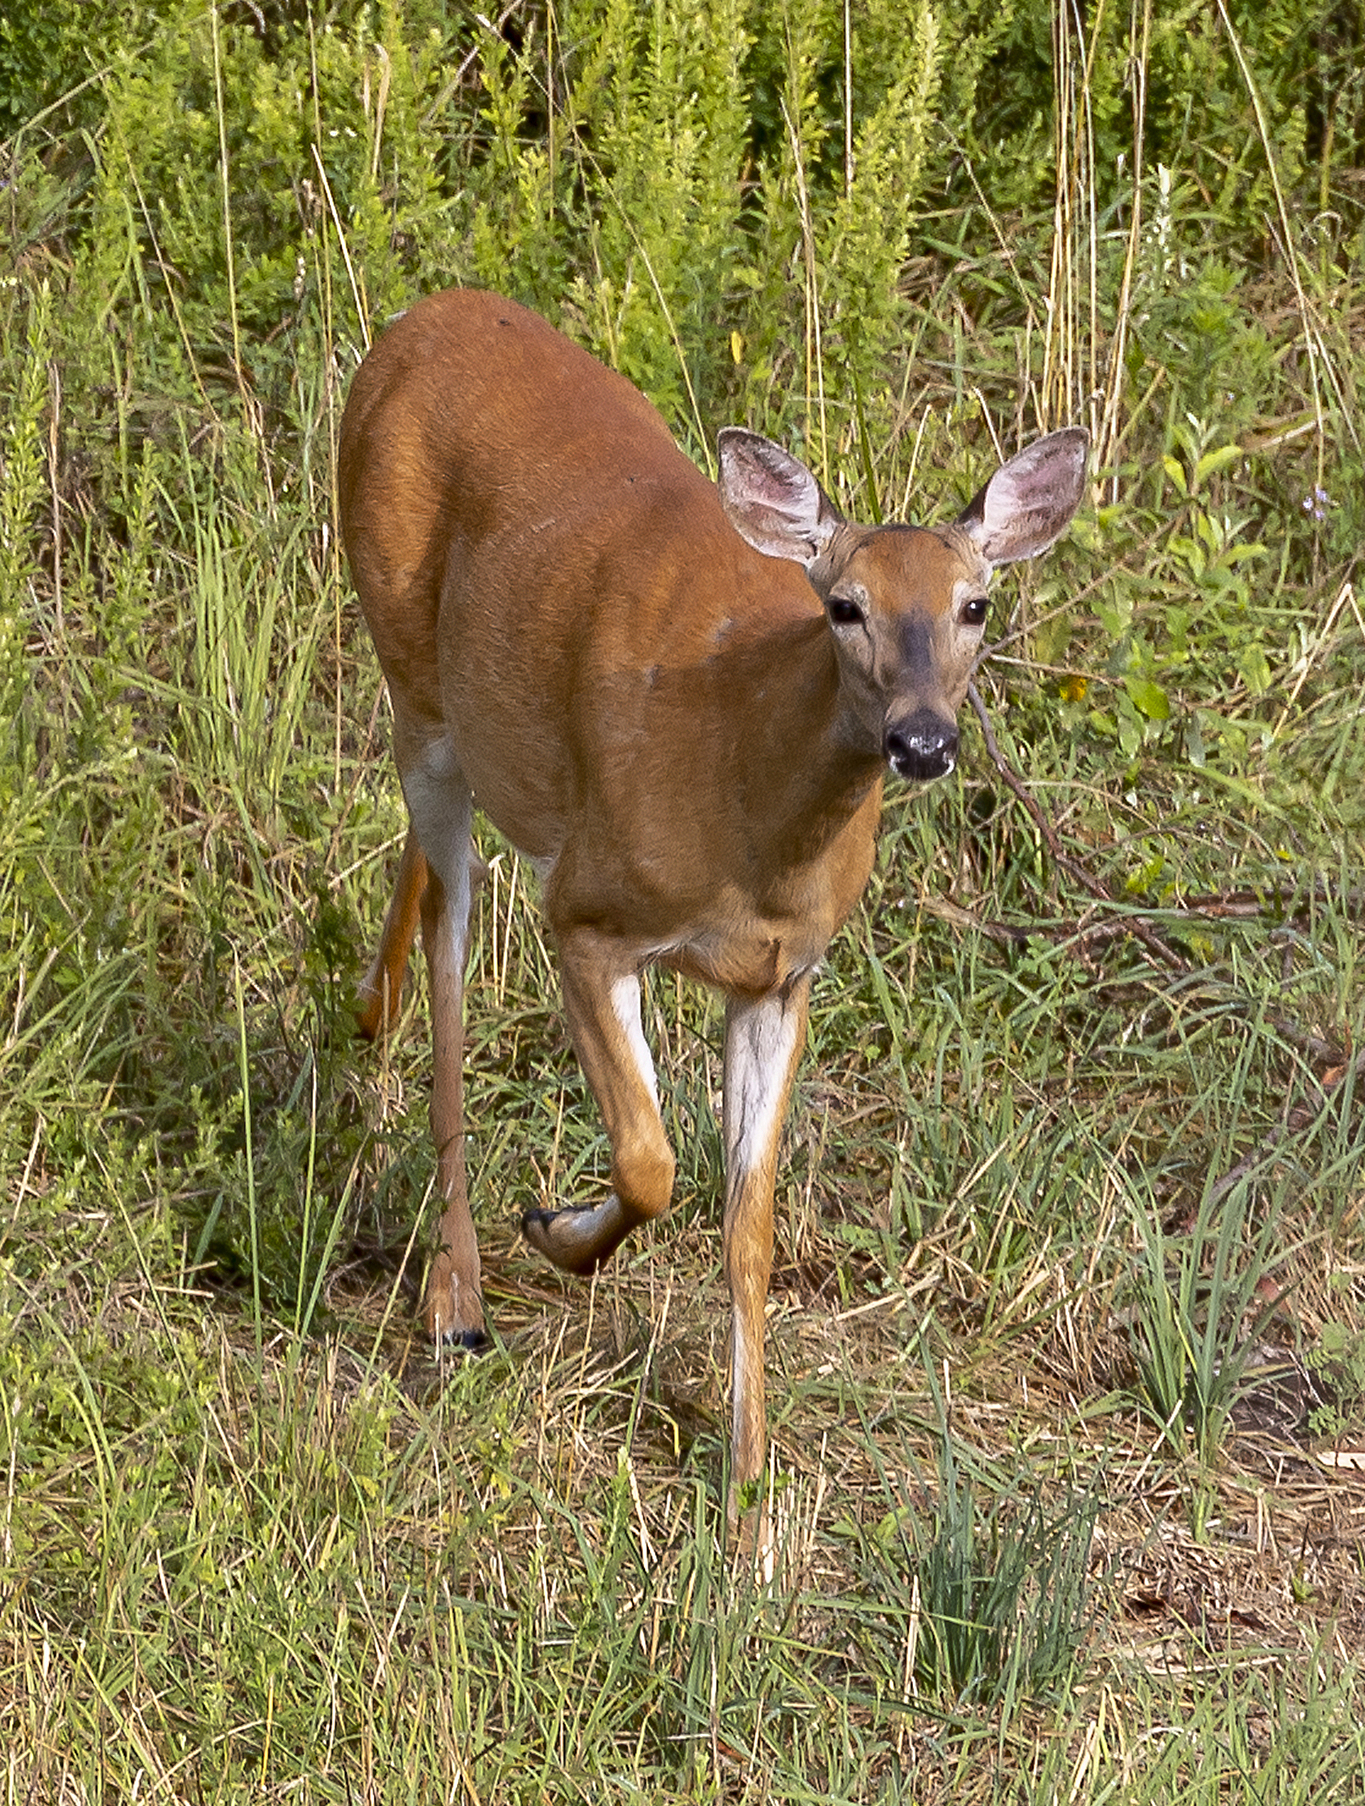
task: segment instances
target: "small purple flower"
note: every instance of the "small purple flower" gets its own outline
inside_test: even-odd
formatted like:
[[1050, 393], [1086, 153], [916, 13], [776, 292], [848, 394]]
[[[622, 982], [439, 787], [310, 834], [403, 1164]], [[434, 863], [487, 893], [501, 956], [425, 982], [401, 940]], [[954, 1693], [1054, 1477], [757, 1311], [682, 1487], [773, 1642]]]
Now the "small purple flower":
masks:
[[1302, 508], [1315, 521], [1320, 523], [1325, 519], [1326, 511], [1333, 503], [1329, 494], [1323, 487], [1315, 485], [1312, 493], [1304, 497], [1301, 504]]

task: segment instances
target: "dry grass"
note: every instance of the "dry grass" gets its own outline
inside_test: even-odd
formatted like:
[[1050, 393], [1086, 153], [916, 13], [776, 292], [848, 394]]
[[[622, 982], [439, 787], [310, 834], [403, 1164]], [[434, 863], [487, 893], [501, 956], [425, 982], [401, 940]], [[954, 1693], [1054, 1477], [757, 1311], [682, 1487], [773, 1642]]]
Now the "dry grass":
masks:
[[[305, 237], [320, 308], [272, 338], [273, 400], [239, 393], [187, 326], [218, 304], [157, 259], [97, 264], [69, 164], [4, 151], [10, 239], [0, 300], [0, 696], [11, 724], [0, 793], [0, 1802], [499, 1801], [1304, 1802], [1365, 1796], [1365, 1140], [1361, 1132], [1362, 617], [1354, 581], [1360, 529], [1358, 171], [1334, 169], [1301, 244], [1268, 134], [1265, 219], [1221, 218], [1211, 186], [1131, 163], [1121, 207], [1101, 220], [1087, 70], [1057, 67], [1056, 211], [996, 213], [965, 148], [901, 273], [906, 367], [877, 371], [818, 448], [854, 509], [872, 477], [890, 514], [942, 514], [977, 486], [989, 448], [1087, 412], [1100, 450], [1093, 506], [1045, 568], [1009, 579], [963, 771], [929, 795], [892, 796], [874, 883], [820, 978], [784, 1154], [767, 1343], [779, 1573], [757, 1588], [728, 1544], [717, 1007], [669, 978], [652, 984], [647, 1022], [680, 1166], [674, 1211], [587, 1287], [538, 1265], [512, 1227], [526, 1205], [594, 1195], [608, 1156], [559, 1017], [555, 973], [520, 866], [492, 837], [469, 986], [471, 1167], [496, 1347], [479, 1362], [438, 1362], [413, 1317], [432, 1214], [423, 985], [377, 1055], [354, 1045], [349, 995], [381, 911], [402, 825], [378, 670], [355, 620], [330, 523], [330, 450], [348, 349], [338, 294], [388, 294], [403, 232], [420, 238], [398, 68], [367, 61], [366, 158], [400, 184], [371, 217], [318, 206]], [[797, 335], [772, 352], [771, 406], [815, 357], [820, 261], [808, 240]], [[559, 299], [582, 326], [616, 293], [585, 279]], [[1152, 8], [1124, 65], [1144, 97]], [[510, 133], [509, 168], [534, 189], [534, 148]], [[541, 15], [514, 6], [509, 37], [535, 50]], [[219, 128], [214, 179], [252, 148]], [[480, 35], [488, 70], [535, 93]], [[176, 329], [143, 358], [163, 306]]]

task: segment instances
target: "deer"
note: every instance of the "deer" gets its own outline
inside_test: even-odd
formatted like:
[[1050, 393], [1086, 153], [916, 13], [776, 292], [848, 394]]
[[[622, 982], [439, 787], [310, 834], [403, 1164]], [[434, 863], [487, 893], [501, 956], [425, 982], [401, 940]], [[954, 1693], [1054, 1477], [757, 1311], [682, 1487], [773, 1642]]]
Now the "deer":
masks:
[[993, 567], [1039, 556], [1062, 535], [1082, 499], [1089, 435], [1075, 426], [1051, 432], [1003, 462], [956, 519], [940, 526], [860, 525], [843, 517], [807, 467], [775, 442], [740, 427], [721, 430], [715, 483], [683, 453], [657, 409], [629, 382], [526, 307], [487, 291], [454, 289], [419, 300], [375, 341], [353, 379], [338, 438], [338, 512], [351, 575], [391, 698], [392, 746], [410, 823], [375, 958], [359, 989], [358, 1029], [372, 1039], [392, 1030], [419, 921], [429, 976], [432, 1058], [430, 1113], [442, 1221], [426, 1285], [424, 1321], [435, 1342], [475, 1352], [487, 1344], [479, 1249], [467, 1192], [463, 1095], [463, 993], [472, 896], [480, 868], [470, 835], [475, 804], [539, 874], [571, 1041], [610, 1138], [610, 1189], [598, 1200], [527, 1209], [520, 1230], [533, 1248], [569, 1274], [592, 1275], [632, 1233], [668, 1210], [676, 1172], [641, 1014], [641, 975], [657, 965], [725, 994], [721, 1122], [725, 1159], [722, 1254], [730, 1301], [730, 1522], [750, 1519], [766, 1467], [764, 1319], [773, 1255], [778, 1142], [806, 1032], [812, 977], [871, 878], [886, 775], [921, 783], [953, 772], [960, 748], [956, 718], [981, 650]]

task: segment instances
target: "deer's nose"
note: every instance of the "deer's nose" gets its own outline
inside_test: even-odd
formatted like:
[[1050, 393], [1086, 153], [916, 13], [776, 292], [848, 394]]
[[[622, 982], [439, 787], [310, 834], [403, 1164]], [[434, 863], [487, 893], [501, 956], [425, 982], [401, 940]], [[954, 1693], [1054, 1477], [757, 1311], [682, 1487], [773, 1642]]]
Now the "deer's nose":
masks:
[[960, 737], [955, 724], [944, 720], [928, 710], [921, 710], [903, 720], [888, 724], [884, 735], [883, 750], [885, 759], [898, 776], [921, 781], [933, 780], [949, 774], [955, 767]]

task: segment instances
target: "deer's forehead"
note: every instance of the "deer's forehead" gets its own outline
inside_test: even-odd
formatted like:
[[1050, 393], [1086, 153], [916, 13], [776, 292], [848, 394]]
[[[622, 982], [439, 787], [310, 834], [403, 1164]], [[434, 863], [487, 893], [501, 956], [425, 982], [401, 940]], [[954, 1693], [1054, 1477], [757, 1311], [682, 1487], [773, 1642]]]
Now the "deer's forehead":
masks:
[[870, 529], [849, 548], [838, 575], [844, 583], [856, 585], [877, 600], [936, 611], [949, 609], [965, 589], [976, 591], [986, 586], [991, 570], [966, 533], [952, 525], [938, 528], [895, 526]]

